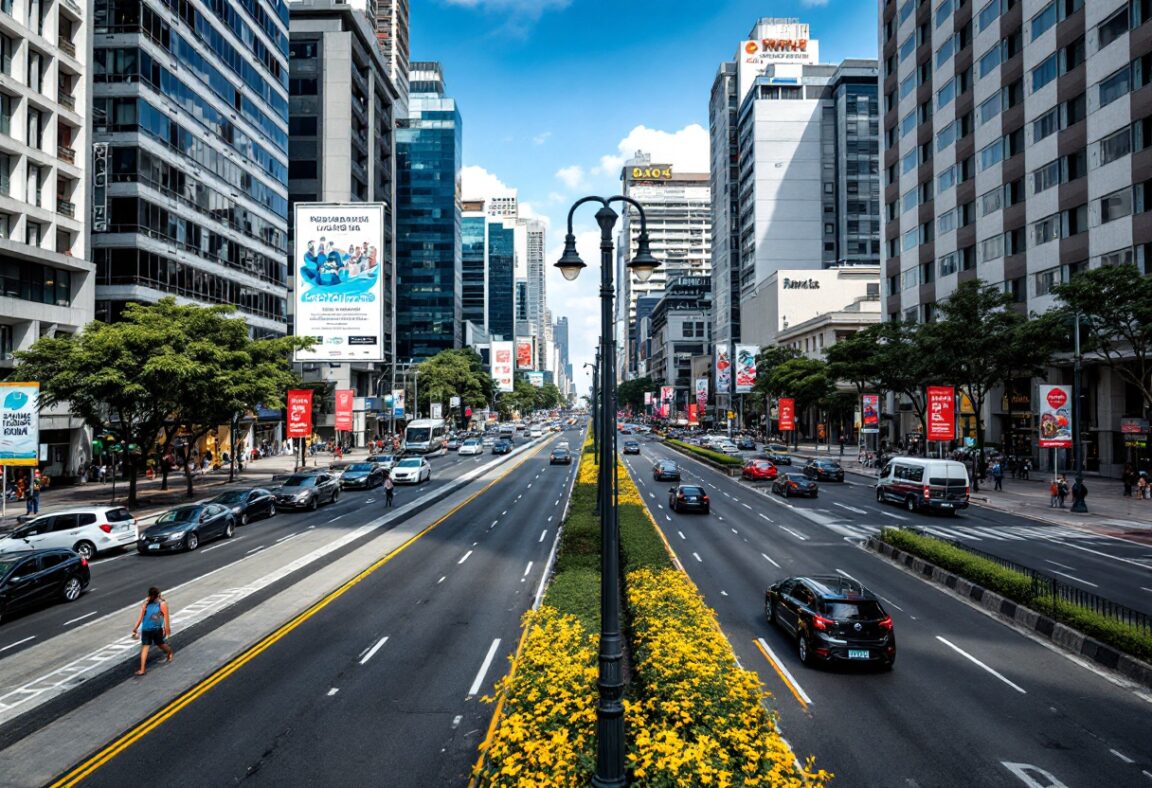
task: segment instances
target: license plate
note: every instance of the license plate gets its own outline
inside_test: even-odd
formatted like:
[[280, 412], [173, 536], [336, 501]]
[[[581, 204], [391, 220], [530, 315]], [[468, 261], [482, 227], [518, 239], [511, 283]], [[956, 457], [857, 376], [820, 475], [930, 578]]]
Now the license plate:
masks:
[[945, 502], [941, 504], [942, 509], [943, 508], [952, 508], [954, 504]]
[[696, 497], [688, 497], [684, 500], [686, 500], [686, 502], [696, 502]]
[[849, 650], [848, 653], [849, 659], [869, 659], [869, 650]]
[[158, 550], [160, 546], [159, 544], [150, 544], [147, 546], [149, 550]]

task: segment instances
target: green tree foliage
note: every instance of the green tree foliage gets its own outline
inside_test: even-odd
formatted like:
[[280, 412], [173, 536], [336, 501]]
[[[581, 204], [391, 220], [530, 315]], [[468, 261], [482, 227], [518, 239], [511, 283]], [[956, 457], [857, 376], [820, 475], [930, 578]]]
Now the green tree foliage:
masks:
[[788, 392], [782, 392], [773, 389], [773, 373], [782, 364], [790, 360], [802, 357], [799, 351], [787, 346], [770, 345], [762, 348], [756, 357], [757, 371], [756, 381], [750, 394], [746, 395], [744, 406], [746, 413], [759, 415], [764, 413], [764, 409], [768, 399], [783, 396], [788, 396]]
[[448, 413], [452, 396], [461, 396], [461, 407], [486, 408], [494, 389], [494, 383], [489, 373], [483, 367], [480, 356], [471, 348], [444, 350], [418, 365], [419, 386], [419, 409], [421, 413], [430, 413], [430, 403], [441, 403], [444, 413]]
[[1143, 274], [1133, 265], [1117, 265], [1088, 270], [1053, 288], [1063, 307], [1061, 311], [1069, 317], [1078, 312], [1081, 316], [1083, 352], [1095, 355], [1141, 393], [1146, 414], [1152, 410], [1152, 277]]
[[644, 397], [645, 393], [657, 391], [660, 384], [648, 376], [635, 379], [623, 382], [617, 386], [617, 406], [621, 409], [631, 407], [633, 413], [640, 414], [645, 412]]
[[846, 338], [838, 340], [826, 350], [825, 358], [829, 365], [829, 374], [833, 379], [853, 384], [859, 396], [867, 392], [881, 393], [882, 387], [881, 374], [882, 348], [880, 338], [882, 334], [883, 324], [874, 324]]
[[777, 396], [789, 396], [796, 400], [797, 413], [801, 413], [808, 408], [827, 403], [834, 392], [834, 382], [830, 376], [827, 363], [821, 360], [800, 357], [787, 359], [771, 369], [766, 382], [768, 390]]

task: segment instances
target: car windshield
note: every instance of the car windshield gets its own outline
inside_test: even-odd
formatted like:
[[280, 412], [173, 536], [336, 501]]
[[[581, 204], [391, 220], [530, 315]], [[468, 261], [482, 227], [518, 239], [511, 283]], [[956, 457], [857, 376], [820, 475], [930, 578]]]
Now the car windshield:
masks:
[[184, 507], [167, 511], [157, 519], [157, 523], [187, 522], [197, 519], [201, 511], [200, 507]]
[[371, 457], [372, 462], [378, 463], [393, 462], [393, 455], [378, 455], [372, 458]]
[[555, 456], [566, 456], [568, 453], [566, 449], [554, 449], [552, 453]]
[[220, 494], [213, 499], [216, 502], [226, 504], [242, 502], [247, 494], [245, 491], [233, 491]]
[[881, 619], [885, 617], [885, 613], [878, 603], [872, 600], [833, 601], [825, 600], [822, 604], [823, 614], [837, 621], [865, 621]]
[[478, 445], [482, 442], [477, 439], [469, 439], [464, 441], [464, 445], [469, 446], [473, 446]]
[[793, 481], [800, 482], [807, 482], [807, 478], [801, 474], [788, 474], [788, 478]]
[[680, 492], [685, 495], [692, 495], [699, 496], [704, 495], [704, 491], [702, 487], [694, 486], [680, 486]]
[[677, 465], [673, 462], [662, 462], [659, 467], [664, 470], [675, 470]]
[[283, 487], [308, 487], [315, 486], [316, 482], [315, 477], [307, 475], [293, 475], [283, 482]]
[[369, 472], [373, 470], [373, 465], [369, 463], [355, 463], [348, 466], [346, 470], [350, 471]]
[[409, 458], [400, 460], [399, 467], [420, 467], [421, 463], [422, 462], [420, 458]]
[[405, 435], [406, 440], [410, 442], [427, 442], [430, 438], [431, 431], [430, 428], [409, 428]]

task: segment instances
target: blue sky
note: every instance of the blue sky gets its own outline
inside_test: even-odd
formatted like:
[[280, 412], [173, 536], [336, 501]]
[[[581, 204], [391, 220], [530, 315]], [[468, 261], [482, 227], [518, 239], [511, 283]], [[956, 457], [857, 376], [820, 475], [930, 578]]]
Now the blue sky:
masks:
[[[639, 147], [683, 170], [708, 171], [708, 95], [719, 63], [733, 58], [737, 48], [760, 16], [797, 17], [810, 24], [824, 63], [851, 57], [877, 57], [877, 3], [873, 0], [662, 0], [411, 0], [411, 55], [413, 59], [442, 62], [449, 95], [457, 100], [464, 123], [465, 197], [479, 197], [504, 187], [515, 188], [526, 211], [548, 219], [548, 301], [555, 316], [567, 315], [572, 326], [571, 357], [577, 370], [593, 357], [598, 334], [597, 270], [586, 271], [575, 284], [566, 283], [550, 269], [562, 245], [567, 210], [574, 200], [586, 194], [619, 194], [619, 165]], [[592, 209], [577, 214], [578, 248], [587, 262], [598, 259]], [[591, 377], [577, 375], [578, 392], [586, 393]]]

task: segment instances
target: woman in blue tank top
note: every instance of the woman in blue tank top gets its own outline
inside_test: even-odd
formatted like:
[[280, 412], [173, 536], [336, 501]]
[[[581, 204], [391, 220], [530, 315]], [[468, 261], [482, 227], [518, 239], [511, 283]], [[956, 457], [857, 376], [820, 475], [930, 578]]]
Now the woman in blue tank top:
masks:
[[172, 662], [174, 652], [166, 640], [170, 635], [170, 617], [167, 603], [163, 599], [159, 588], [151, 587], [148, 592], [148, 596], [142, 605], [136, 625], [132, 631], [132, 638], [140, 637], [141, 641], [140, 666], [135, 675], [144, 675], [146, 671], [146, 664], [150, 646], [158, 646], [166, 655], [166, 662]]

